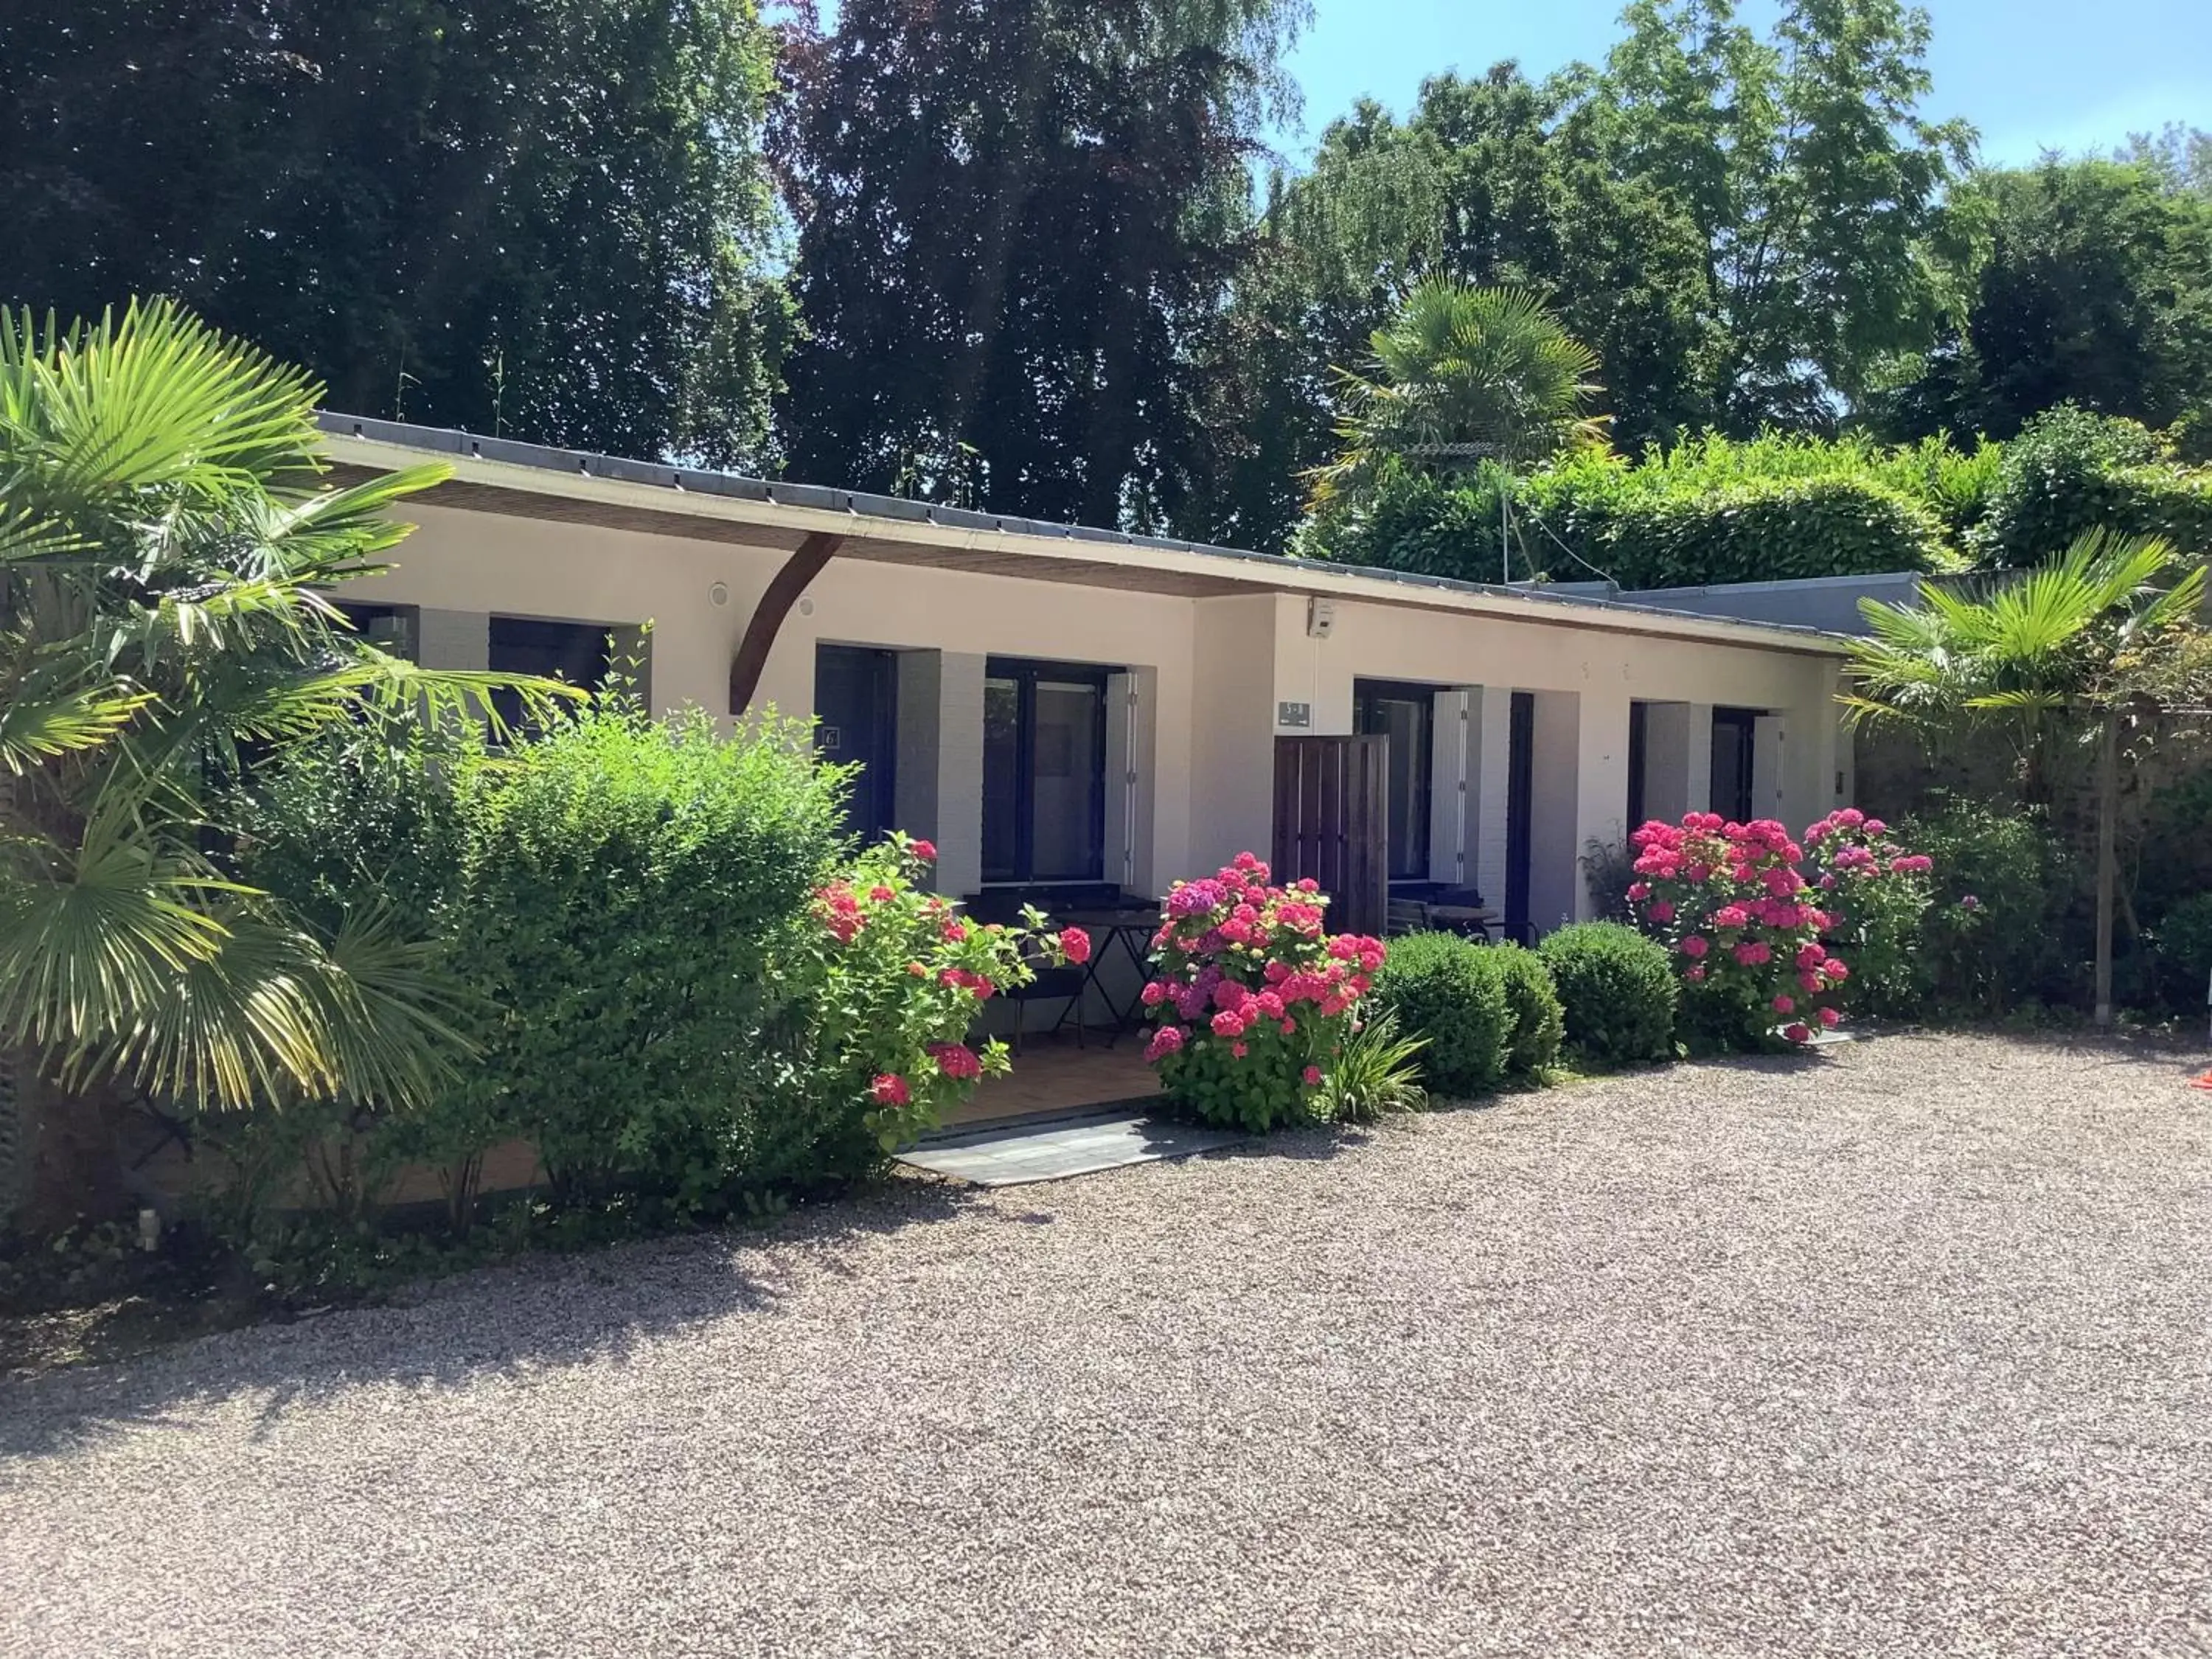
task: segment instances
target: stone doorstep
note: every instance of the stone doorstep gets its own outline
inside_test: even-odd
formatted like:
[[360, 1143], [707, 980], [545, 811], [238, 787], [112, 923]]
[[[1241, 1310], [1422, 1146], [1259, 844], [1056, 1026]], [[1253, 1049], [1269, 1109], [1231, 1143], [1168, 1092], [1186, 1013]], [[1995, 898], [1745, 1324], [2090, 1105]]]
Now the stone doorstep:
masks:
[[1110, 1111], [1096, 1109], [931, 1135], [899, 1158], [910, 1166], [991, 1187], [1055, 1180], [1219, 1149], [1249, 1138], [1233, 1132], [1164, 1121], [1126, 1107]]

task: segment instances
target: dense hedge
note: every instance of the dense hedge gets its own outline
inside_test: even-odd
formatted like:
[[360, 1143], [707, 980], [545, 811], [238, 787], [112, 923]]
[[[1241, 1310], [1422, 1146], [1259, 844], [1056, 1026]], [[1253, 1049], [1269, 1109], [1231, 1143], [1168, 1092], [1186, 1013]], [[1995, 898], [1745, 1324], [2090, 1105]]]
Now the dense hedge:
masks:
[[1925, 509], [1881, 483], [1866, 478], [1832, 477], [1798, 480], [1757, 480], [1697, 495], [1584, 493], [1540, 478], [1531, 487], [1533, 517], [1625, 589], [1938, 569], [1945, 562], [1940, 525]]
[[1565, 1042], [1589, 1062], [1606, 1067], [1671, 1058], [1679, 987], [1666, 949], [1632, 927], [1609, 922], [1583, 922], [1561, 928], [1542, 939], [1537, 951], [1551, 974], [1563, 1007]]
[[489, 787], [470, 790], [465, 914], [453, 937], [457, 969], [500, 1011], [477, 1035], [484, 1054], [461, 1091], [462, 1100], [532, 1139], [556, 1192], [581, 1198], [638, 1187], [691, 1208], [743, 1184], [771, 1184], [811, 1175], [814, 1145], [832, 1129], [828, 1105], [789, 1085], [787, 1057], [760, 1036], [786, 1013], [775, 967], [795, 954], [814, 889], [830, 877], [843, 843], [837, 791], [797, 730], [722, 741], [708, 715], [696, 711], [664, 721], [616, 711], [569, 722], [519, 750]]
[[2043, 816], [1961, 799], [1905, 820], [1899, 836], [1933, 860], [1936, 900], [1924, 915], [1918, 959], [1930, 1006], [1945, 1012], [1998, 1016], [2040, 1000], [2067, 1000], [2070, 965], [2081, 960], [2090, 945], [2073, 913], [2080, 882], [2061, 838]]
[[1447, 1097], [1466, 1097], [1489, 1091], [1506, 1074], [1515, 1030], [1504, 973], [1490, 950], [1456, 935], [1429, 932], [1392, 939], [1373, 983], [1373, 995], [1381, 1008], [1395, 1012], [1401, 1034], [1427, 1040], [1419, 1059], [1431, 1092]]
[[1516, 489], [1512, 558], [1501, 558], [1501, 507], [1494, 480], [1461, 484], [1405, 471], [1389, 477], [1364, 503], [1313, 527], [1309, 548], [1339, 561], [1474, 580], [1498, 580], [1509, 565], [1517, 580], [1541, 569], [1558, 580], [1587, 580], [1601, 574], [1629, 588], [1935, 568], [1959, 562], [1946, 548], [1947, 526], [1978, 520], [1994, 454], [1955, 455], [1948, 467], [1935, 455], [1911, 450], [1853, 471], [1843, 459], [1885, 456], [1870, 449], [1774, 441], [1738, 445], [1709, 438], [1633, 467], [1609, 456], [1583, 456], [1522, 482]]
[[2082, 532], [2100, 526], [2123, 534], [2161, 534], [2185, 550], [2212, 554], [2212, 470], [2185, 467], [2175, 461], [2168, 441], [2132, 421], [2097, 415], [2067, 404], [2038, 416], [2006, 446], [1984, 520], [1970, 537], [1971, 546], [1985, 566], [2013, 568], [2033, 564], [2061, 551]]
[[1558, 581], [1609, 578], [1628, 588], [2018, 565], [2046, 557], [2091, 525], [2167, 536], [2185, 548], [2212, 551], [2212, 470], [2180, 465], [2168, 441], [2134, 423], [2064, 408], [2040, 417], [2009, 444], [1959, 448], [1941, 440], [1889, 449], [1855, 437], [1832, 441], [1770, 435], [1742, 442], [1710, 434], [1631, 463], [1601, 452], [1580, 453], [1515, 484], [1511, 556], [1504, 557], [1498, 479], [1449, 480], [1405, 471], [1389, 475], [1361, 501], [1335, 509], [1308, 529], [1304, 550], [1336, 561], [1485, 582], [1542, 573]]

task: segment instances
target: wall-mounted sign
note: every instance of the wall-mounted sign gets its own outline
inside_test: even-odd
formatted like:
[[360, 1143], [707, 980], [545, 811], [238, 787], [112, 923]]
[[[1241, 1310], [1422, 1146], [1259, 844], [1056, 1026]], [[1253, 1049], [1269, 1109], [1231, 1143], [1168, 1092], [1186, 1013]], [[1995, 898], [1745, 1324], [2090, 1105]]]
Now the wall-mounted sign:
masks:
[[1280, 702], [1278, 706], [1278, 725], [1284, 727], [1309, 728], [1311, 725], [1311, 707], [1310, 703], [1300, 702]]

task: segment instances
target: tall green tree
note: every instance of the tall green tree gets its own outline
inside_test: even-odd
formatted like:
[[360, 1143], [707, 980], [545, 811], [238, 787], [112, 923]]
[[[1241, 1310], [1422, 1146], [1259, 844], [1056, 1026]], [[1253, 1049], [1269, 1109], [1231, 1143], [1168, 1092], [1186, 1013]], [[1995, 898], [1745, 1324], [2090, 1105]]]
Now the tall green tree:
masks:
[[340, 408], [580, 447], [730, 462], [761, 459], [792, 310], [773, 270], [776, 219], [759, 147], [775, 51], [752, 0], [88, 0], [0, 13], [1, 298], [86, 316], [140, 293], [164, 293], [321, 377]]
[[42, 1115], [40, 1155], [62, 1192], [88, 1198], [114, 1174], [106, 1141], [120, 1084], [173, 1100], [222, 1106], [337, 1095], [389, 1103], [420, 1099], [457, 1055], [422, 949], [381, 915], [361, 911], [325, 933], [222, 869], [222, 785], [245, 764], [278, 768], [295, 747], [365, 717], [401, 721], [481, 716], [501, 676], [425, 672], [359, 641], [325, 591], [377, 568], [375, 556], [406, 533], [385, 509], [443, 475], [427, 467], [335, 490], [323, 486], [315, 384], [161, 302], [86, 327], [42, 326], [28, 313], [0, 315], [0, 1037], [20, 1079], [42, 1077], [66, 1091]]
[[1730, 0], [1634, 0], [1624, 15], [1627, 35], [1609, 54], [1600, 100], [1620, 175], [1648, 184], [1689, 213], [1705, 248], [1705, 313], [1719, 329], [1723, 349], [1711, 365], [1711, 396], [1724, 425], [1746, 433], [1765, 422], [1815, 429], [1832, 425], [1861, 404], [1890, 358], [1925, 346], [1936, 325], [1938, 300], [1917, 253], [1947, 183], [1970, 161], [1973, 133], [1963, 122], [1929, 122], [1919, 109], [1932, 84], [1924, 63], [1931, 28], [1925, 11], [1895, 0], [1789, 0], [1765, 36], [1739, 22]]
[[1905, 436], [1946, 428], [2008, 438], [2035, 416], [2066, 402], [2161, 429], [2182, 420], [2212, 428], [2212, 183], [2198, 183], [2188, 169], [2187, 148], [2176, 141], [2163, 150], [2146, 145], [2133, 161], [2049, 159], [2031, 168], [1981, 170], [1954, 191], [1929, 247], [1954, 295], [1948, 331], [1917, 376], [1895, 392], [1887, 422]]
[[1249, 173], [1267, 114], [1288, 93], [1277, 65], [1300, 10], [1285, 0], [893, 0], [842, 9], [834, 33], [803, 20], [790, 31], [785, 60], [790, 93], [772, 131], [799, 233], [795, 283], [810, 338], [793, 361], [781, 422], [794, 474], [1035, 515], [1148, 526], [1167, 522], [1188, 490], [1184, 468], [1201, 443], [1192, 342], [1217, 308], [1249, 232]]
[[1614, 176], [1595, 112], [1595, 77], [1580, 70], [1535, 82], [1506, 62], [1473, 79], [1445, 75], [1425, 82], [1415, 111], [1402, 125], [1370, 101], [1325, 130], [1309, 173], [1275, 179], [1233, 298], [1206, 340], [1212, 471], [1191, 505], [1188, 532], [1267, 548], [1283, 543], [1303, 506], [1296, 475], [1326, 460], [1335, 447], [1334, 365], [1355, 362], [1409, 285], [1430, 273], [1474, 285], [1526, 289], [1597, 353], [1618, 442], [1638, 447], [1712, 421], [1705, 368], [1715, 331], [1702, 315], [1704, 252], [1689, 217], [1650, 185]]

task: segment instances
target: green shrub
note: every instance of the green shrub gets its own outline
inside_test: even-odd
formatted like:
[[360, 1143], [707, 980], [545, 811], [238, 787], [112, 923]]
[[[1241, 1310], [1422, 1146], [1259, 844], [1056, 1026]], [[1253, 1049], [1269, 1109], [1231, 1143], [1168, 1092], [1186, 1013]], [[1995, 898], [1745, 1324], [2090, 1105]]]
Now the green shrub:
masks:
[[1432, 933], [1407, 935], [1389, 942], [1383, 963], [1375, 976], [1372, 994], [1379, 1008], [1393, 1013], [1406, 1036], [1426, 1040], [1422, 1066], [1431, 1091], [1444, 1097], [1466, 1097], [1492, 1089], [1506, 1072], [1514, 1031], [1504, 973], [1490, 950], [1456, 935]]
[[1565, 520], [1582, 532], [1585, 558], [1625, 587], [1646, 588], [1937, 569], [1944, 562], [1941, 527], [1931, 514], [1900, 494], [1870, 478], [1836, 477], [1801, 480], [1759, 480], [1697, 497], [1671, 496], [1598, 507], [1569, 500]]
[[1586, 922], [1565, 927], [1542, 939], [1537, 951], [1551, 975], [1562, 1006], [1565, 1042], [1588, 1062], [1604, 1067], [1664, 1059], [1672, 1055], [1678, 987], [1666, 949], [1632, 927], [1608, 922]]
[[1501, 971], [1512, 1027], [1506, 1065], [1509, 1075], [1527, 1076], [1554, 1063], [1564, 1037], [1564, 1009], [1551, 973], [1540, 955], [1516, 945], [1502, 944], [1489, 947], [1486, 954]]
[[2060, 552], [2083, 532], [2100, 527], [2122, 534], [2160, 534], [2189, 551], [2212, 552], [2212, 471], [2177, 465], [2167, 441], [2130, 419], [2098, 415], [2069, 404], [2035, 417], [2006, 446], [1986, 516], [1971, 542], [1983, 563], [2000, 568], [2035, 564]]
[[1371, 1123], [1395, 1114], [1420, 1109], [1428, 1103], [1421, 1055], [1427, 1043], [1419, 1036], [1401, 1034], [1395, 1013], [1385, 1010], [1350, 1036], [1328, 1066], [1316, 1097], [1316, 1114], [1337, 1122]]
[[457, 968], [495, 1010], [473, 1033], [483, 1052], [458, 1103], [532, 1139], [557, 1198], [586, 1203], [613, 1191], [635, 1192], [683, 1214], [726, 1202], [738, 1191], [807, 1178], [819, 1143], [842, 1127], [834, 1104], [792, 1089], [788, 1044], [772, 1038], [805, 1023], [796, 988], [781, 970], [811, 939], [810, 901], [843, 854], [840, 773], [817, 766], [802, 726], [771, 723], [725, 741], [703, 710], [658, 722], [611, 699], [515, 748], [501, 765], [477, 762], [461, 791], [469, 830], [463, 914], [452, 941]]
[[2169, 979], [2177, 980], [2181, 1006], [2194, 1011], [2202, 1009], [2212, 976], [2212, 892], [2201, 892], [2169, 908], [2154, 933], [2160, 963]]
[[2063, 845], [2043, 817], [1960, 799], [1905, 821], [1896, 830], [1901, 842], [1933, 860], [1934, 899], [1923, 914], [1918, 960], [1927, 993], [1937, 1009], [1995, 1016], [2052, 994], [2064, 994], [2068, 964], [2081, 959], [2081, 941], [2069, 927], [2075, 879]]
[[1629, 588], [1939, 568], [1961, 562], [1945, 542], [1979, 519], [1996, 462], [1993, 448], [1962, 454], [1939, 442], [1891, 452], [1856, 439], [1832, 444], [1771, 436], [1744, 443], [1706, 436], [1632, 465], [1603, 453], [1576, 455], [1516, 486], [1513, 556], [1503, 560], [1497, 480], [1450, 481], [1404, 471], [1387, 477], [1358, 504], [1312, 526], [1308, 544], [1336, 561], [1467, 580], [1496, 581], [1508, 563], [1517, 579], [1543, 569], [1559, 580], [1586, 579], [1602, 572]]

